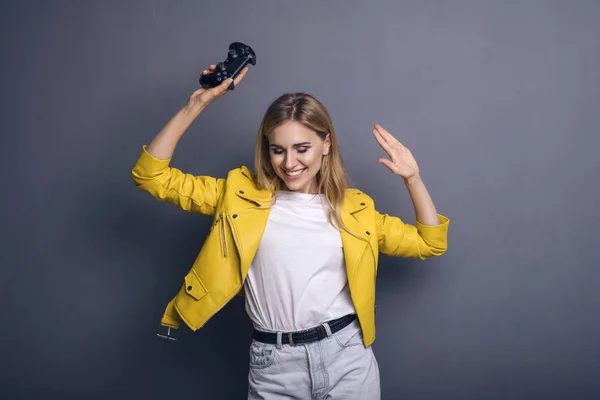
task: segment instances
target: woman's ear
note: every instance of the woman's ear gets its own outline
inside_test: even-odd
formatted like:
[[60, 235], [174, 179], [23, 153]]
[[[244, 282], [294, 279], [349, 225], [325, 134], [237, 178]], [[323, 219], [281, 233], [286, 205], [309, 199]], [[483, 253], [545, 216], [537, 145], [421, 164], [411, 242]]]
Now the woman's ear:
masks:
[[329, 154], [330, 149], [331, 145], [330, 135], [329, 132], [324, 140], [324, 144], [323, 153], [324, 156]]

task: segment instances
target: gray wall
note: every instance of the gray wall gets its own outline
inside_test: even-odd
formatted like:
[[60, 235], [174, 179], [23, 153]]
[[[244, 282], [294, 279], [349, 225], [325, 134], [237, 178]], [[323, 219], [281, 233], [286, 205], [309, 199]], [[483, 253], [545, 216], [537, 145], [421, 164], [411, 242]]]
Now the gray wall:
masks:
[[168, 394], [199, 399], [244, 399], [251, 326], [239, 296], [199, 332], [183, 331], [177, 343], [158, 340], [155, 334], [164, 305], [174, 295], [203, 242], [211, 218], [186, 213], [134, 189], [129, 173], [140, 151], [196, 89], [199, 71], [224, 58], [229, 42], [240, 40], [255, 47], [258, 62], [238, 89], [212, 104], [197, 120], [177, 147], [173, 165], [191, 173], [225, 176], [228, 169], [251, 164], [257, 127], [268, 104], [285, 91], [311, 92], [329, 108], [354, 185], [374, 197], [378, 209], [414, 223], [413, 208], [403, 183], [376, 160], [384, 154], [371, 134], [372, 124], [380, 123], [413, 151], [439, 212], [451, 218], [448, 252], [441, 258], [420, 261], [382, 257], [378, 285], [378, 334], [374, 349], [380, 363], [383, 399], [591, 399], [600, 397], [600, 346], [598, 246], [599, 165], [600, 3], [596, 1], [281, 1], [221, 2], [132, 0], [124, 1], [38, 1], [2, 3], [2, 125], [3, 203], [1, 269], [0, 398], [127, 398], [164, 399]]

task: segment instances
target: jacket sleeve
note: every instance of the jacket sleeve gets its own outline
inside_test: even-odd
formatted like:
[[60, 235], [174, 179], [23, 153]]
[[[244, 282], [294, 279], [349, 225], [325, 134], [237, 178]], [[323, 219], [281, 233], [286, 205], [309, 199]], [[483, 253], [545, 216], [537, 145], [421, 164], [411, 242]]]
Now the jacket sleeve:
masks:
[[438, 213], [439, 225], [424, 225], [417, 221], [415, 226], [403, 222], [400, 218], [375, 211], [376, 224], [377, 230], [379, 251], [384, 254], [392, 256], [405, 257], [423, 259], [444, 254], [447, 249], [447, 234], [449, 222], [448, 218]]
[[171, 203], [188, 212], [195, 212], [210, 215], [214, 214], [217, 206], [218, 200], [225, 186], [225, 179], [219, 179], [208, 176], [196, 176], [188, 174], [169, 166], [171, 159], [164, 160], [156, 158], [147, 152], [145, 144], [140, 155], [131, 172], [132, 178], [137, 188], [151, 194], [154, 198]]

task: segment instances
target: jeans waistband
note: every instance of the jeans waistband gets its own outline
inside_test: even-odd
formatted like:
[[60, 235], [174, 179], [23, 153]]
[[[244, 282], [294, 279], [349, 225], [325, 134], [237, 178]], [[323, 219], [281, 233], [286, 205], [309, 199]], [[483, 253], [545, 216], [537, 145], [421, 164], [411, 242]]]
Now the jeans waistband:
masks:
[[[281, 344], [297, 344], [308, 343], [324, 339], [329, 335], [328, 334], [324, 324], [304, 331], [288, 332], [282, 333]], [[326, 322], [332, 334], [346, 327], [356, 319], [356, 314], [349, 314], [340, 318]], [[260, 342], [271, 344], [277, 344], [278, 333], [274, 332], [266, 332], [253, 329], [253, 338]]]

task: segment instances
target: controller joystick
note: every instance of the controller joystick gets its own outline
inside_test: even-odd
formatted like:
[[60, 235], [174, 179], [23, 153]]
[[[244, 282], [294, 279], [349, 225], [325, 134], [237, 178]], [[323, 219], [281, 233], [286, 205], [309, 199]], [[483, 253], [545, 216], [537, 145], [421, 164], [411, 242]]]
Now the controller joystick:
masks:
[[[200, 85], [204, 88], [211, 88], [219, 85], [228, 78], [236, 78], [241, 70], [249, 64], [254, 65], [256, 64], [256, 55], [251, 47], [240, 42], [234, 42], [229, 45], [228, 55], [226, 60], [218, 63], [215, 71], [205, 75], [201, 75], [199, 79]], [[228, 88], [228, 90], [234, 90], [235, 86], [233, 81]]]

